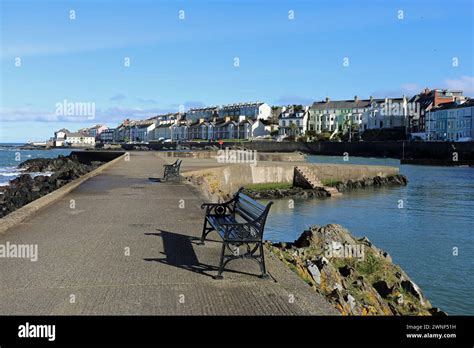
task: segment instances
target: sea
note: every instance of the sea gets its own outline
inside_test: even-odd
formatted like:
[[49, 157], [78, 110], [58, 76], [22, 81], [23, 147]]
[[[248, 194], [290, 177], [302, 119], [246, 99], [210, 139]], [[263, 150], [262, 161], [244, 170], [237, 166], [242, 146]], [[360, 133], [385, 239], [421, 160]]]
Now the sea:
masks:
[[[25, 144], [0, 143], [0, 186], [8, 185], [9, 181], [22, 174], [22, 170], [17, 167], [22, 162], [34, 158], [55, 158], [59, 155], [69, 155], [72, 150], [64, 149], [36, 150], [21, 150], [20, 147]], [[34, 176], [40, 173], [31, 173]]]
[[406, 187], [389, 187], [361, 189], [350, 192], [344, 192], [341, 197], [333, 198], [295, 201], [293, 210], [287, 199], [275, 200], [270, 212], [266, 227], [265, 238], [274, 241], [294, 241], [306, 229], [312, 225], [341, 224], [357, 237], [367, 236], [376, 246], [388, 252], [392, 257], [394, 263], [399, 264], [420, 287], [432, 304], [451, 315], [474, 315], [474, 167], [447, 167], [408, 165], [401, 165], [398, 159], [361, 158], [351, 157], [347, 163], [342, 157], [322, 156], [307, 156], [307, 162], [318, 163], [385, 165], [399, 167], [400, 173], [407, 176], [409, 182]]

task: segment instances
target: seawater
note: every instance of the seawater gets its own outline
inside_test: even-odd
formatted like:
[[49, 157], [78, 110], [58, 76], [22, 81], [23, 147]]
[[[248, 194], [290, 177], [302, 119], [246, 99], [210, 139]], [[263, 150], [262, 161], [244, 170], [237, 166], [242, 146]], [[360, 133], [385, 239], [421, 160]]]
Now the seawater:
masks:
[[357, 237], [367, 236], [376, 246], [385, 250], [392, 256], [393, 262], [399, 264], [421, 288], [434, 307], [439, 307], [451, 315], [474, 315], [474, 168], [466, 167], [441, 167], [406, 165], [400, 165], [399, 160], [349, 157], [349, 161], [345, 162], [342, 157], [322, 156], [308, 156], [306, 161], [314, 163], [358, 164], [387, 165], [399, 167], [401, 173], [407, 176], [409, 182], [406, 187], [390, 187], [362, 189], [345, 193], [339, 198], [304, 200], [296, 200], [293, 209], [289, 208], [288, 200], [275, 200], [266, 224], [265, 238], [274, 241], [294, 241], [308, 226], [334, 223], [341, 224]]

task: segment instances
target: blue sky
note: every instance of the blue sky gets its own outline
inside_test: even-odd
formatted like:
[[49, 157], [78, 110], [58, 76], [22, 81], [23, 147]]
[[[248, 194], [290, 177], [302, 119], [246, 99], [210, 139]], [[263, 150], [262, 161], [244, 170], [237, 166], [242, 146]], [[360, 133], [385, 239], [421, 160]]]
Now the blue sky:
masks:
[[[115, 126], [125, 118], [144, 118], [161, 112], [178, 111], [179, 104], [186, 107], [261, 100], [271, 104], [308, 103], [329, 96], [333, 99], [347, 99], [355, 97], [412, 95], [424, 87], [464, 89], [467, 95], [473, 96], [473, 4], [472, 0], [430, 1], [335, 0], [321, 1], [143, 1], [1, 1], [1, 47], [0, 142], [10, 142], [48, 139], [55, 130], [64, 127], [72, 130], [96, 123]], [[95, 103], [96, 115], [94, 120], [55, 116], [55, 104], [65, 101]], [[130, 57], [130, 67], [123, 66], [125, 57]], [[70, 10], [75, 10], [76, 19], [70, 20]], [[21, 58], [21, 67], [15, 66], [15, 58]], [[344, 57], [349, 58], [349, 66], [343, 67]], [[459, 66], [453, 67], [453, 57], [458, 58]], [[180, 10], [184, 10], [185, 20], [179, 18]], [[294, 19], [289, 19], [289, 11], [294, 11]], [[236, 56], [241, 66], [233, 66]], [[399, 19], [399, 10], [403, 10], [403, 19]]]

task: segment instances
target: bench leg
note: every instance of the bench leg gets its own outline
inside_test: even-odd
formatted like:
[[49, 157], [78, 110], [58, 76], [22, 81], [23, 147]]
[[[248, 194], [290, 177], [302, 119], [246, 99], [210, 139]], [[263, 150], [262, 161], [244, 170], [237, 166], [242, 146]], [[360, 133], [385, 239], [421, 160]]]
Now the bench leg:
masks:
[[259, 245], [260, 251], [260, 256], [261, 260], [260, 261], [260, 265], [261, 273], [262, 273], [260, 277], [263, 278], [268, 278], [268, 275], [266, 271], [264, 255], [263, 243], [260, 243], [260, 247]]
[[207, 227], [208, 222], [206, 218], [204, 220], [204, 224], [202, 233], [201, 240], [200, 244], [205, 244], [205, 239], [207, 235], [209, 232], [210, 228]]
[[224, 260], [226, 244], [227, 243], [223, 242], [222, 247], [220, 261], [218, 273], [214, 278], [215, 279], [223, 279], [222, 272], [223, 274], [224, 266]]

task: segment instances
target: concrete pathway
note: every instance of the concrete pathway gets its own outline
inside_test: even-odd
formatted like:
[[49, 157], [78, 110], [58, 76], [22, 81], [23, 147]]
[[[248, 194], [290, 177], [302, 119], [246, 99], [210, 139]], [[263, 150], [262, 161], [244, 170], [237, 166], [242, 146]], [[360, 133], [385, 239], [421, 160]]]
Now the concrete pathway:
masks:
[[0, 236], [0, 244], [38, 244], [38, 261], [10, 258], [0, 258], [0, 315], [33, 315], [105, 314], [146, 315], [337, 315], [336, 310], [275, 258], [267, 254], [267, 267], [272, 278], [264, 280], [257, 277], [259, 270], [255, 262], [241, 260], [231, 262], [228, 266], [235, 271], [224, 273], [224, 280], [214, 280], [219, 260], [220, 244], [216, 235], [209, 235], [212, 241], [203, 246], [196, 244], [202, 230], [203, 212], [200, 208], [203, 198], [193, 187], [183, 183], [159, 183], [150, 181], [149, 177], [161, 176], [164, 159], [152, 152], [131, 153], [130, 160], [119, 162], [83, 184], [66, 196]]

